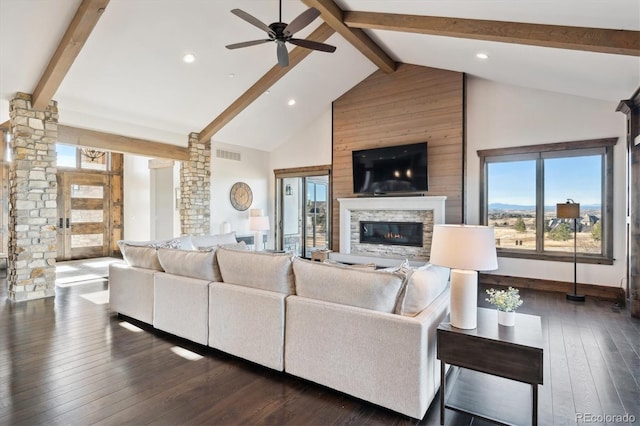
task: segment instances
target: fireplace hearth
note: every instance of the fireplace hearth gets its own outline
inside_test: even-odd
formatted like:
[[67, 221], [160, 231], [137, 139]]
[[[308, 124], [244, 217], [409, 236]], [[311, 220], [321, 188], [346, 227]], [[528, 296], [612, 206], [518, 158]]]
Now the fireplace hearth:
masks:
[[423, 223], [419, 222], [401, 222], [379, 221], [360, 221], [360, 243], [371, 244], [396, 245], [419, 247], [423, 247]]

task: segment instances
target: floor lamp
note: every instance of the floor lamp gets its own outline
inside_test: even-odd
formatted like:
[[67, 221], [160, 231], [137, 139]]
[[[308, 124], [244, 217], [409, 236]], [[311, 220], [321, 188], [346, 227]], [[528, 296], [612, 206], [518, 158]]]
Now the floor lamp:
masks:
[[585, 302], [585, 296], [583, 295], [577, 294], [577, 231], [578, 233], [577, 224], [577, 220], [580, 216], [580, 203], [575, 203], [572, 199], [568, 199], [566, 203], [557, 203], [556, 215], [558, 219], [573, 219], [574, 223], [574, 280], [573, 293], [566, 293], [566, 299], [568, 300], [580, 302]]
[[450, 289], [450, 322], [452, 326], [462, 329], [473, 329], [477, 327], [478, 271], [488, 271], [498, 269], [494, 229], [486, 226], [456, 225], [434, 225], [429, 263], [451, 268]]

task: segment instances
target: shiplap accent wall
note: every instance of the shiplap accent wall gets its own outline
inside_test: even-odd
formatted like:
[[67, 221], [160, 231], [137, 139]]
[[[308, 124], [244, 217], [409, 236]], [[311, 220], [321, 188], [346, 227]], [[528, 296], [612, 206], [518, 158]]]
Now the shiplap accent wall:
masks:
[[333, 147], [332, 152], [333, 206], [332, 251], [339, 251], [339, 207], [338, 198], [354, 197], [352, 178], [352, 150], [381, 147], [428, 141], [428, 153], [429, 190], [425, 195], [447, 195], [445, 223], [462, 223], [464, 106], [464, 74], [455, 72], [404, 64], [400, 64], [395, 73], [389, 74], [378, 71], [372, 74], [333, 103]]

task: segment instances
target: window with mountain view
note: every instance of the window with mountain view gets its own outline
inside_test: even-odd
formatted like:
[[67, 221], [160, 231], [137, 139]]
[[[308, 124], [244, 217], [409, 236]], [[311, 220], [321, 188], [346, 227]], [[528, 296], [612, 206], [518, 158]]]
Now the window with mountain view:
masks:
[[[612, 198], [605, 195], [612, 193], [613, 147], [616, 139], [572, 142], [505, 149], [479, 151], [483, 186], [481, 193], [481, 219], [483, 223], [495, 227], [496, 245], [500, 256], [525, 257], [563, 260], [573, 253], [575, 232], [578, 254], [583, 261], [594, 261], [611, 260], [612, 253], [611, 228]], [[557, 219], [556, 214], [556, 204], [565, 202], [569, 199], [580, 204], [580, 217], [576, 219]]]

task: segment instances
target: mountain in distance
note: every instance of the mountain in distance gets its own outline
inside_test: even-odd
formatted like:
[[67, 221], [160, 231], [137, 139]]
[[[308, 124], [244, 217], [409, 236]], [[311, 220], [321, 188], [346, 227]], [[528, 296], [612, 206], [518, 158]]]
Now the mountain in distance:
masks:
[[[502, 203], [492, 203], [488, 206], [490, 210], [513, 211], [535, 211], [535, 205], [522, 205]], [[591, 210], [601, 210], [601, 204], [593, 204], [587, 205], [585, 204], [580, 206], [582, 211]], [[555, 211], [556, 207], [555, 204], [551, 206], [545, 206], [545, 211]]]
[[535, 211], [535, 205], [521, 205], [501, 203], [492, 203], [488, 205], [489, 210], [518, 211]]

